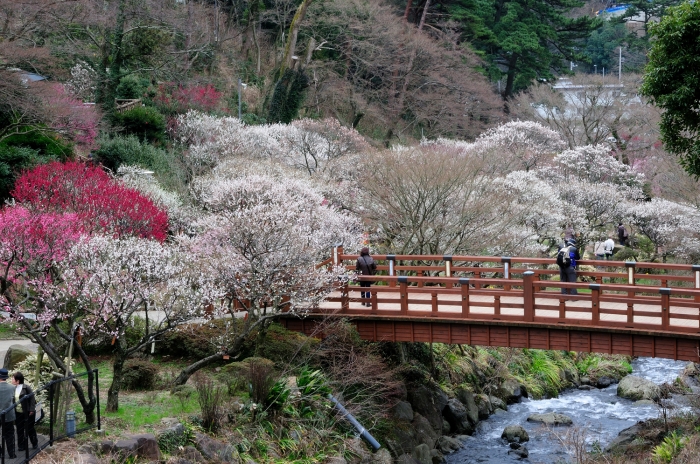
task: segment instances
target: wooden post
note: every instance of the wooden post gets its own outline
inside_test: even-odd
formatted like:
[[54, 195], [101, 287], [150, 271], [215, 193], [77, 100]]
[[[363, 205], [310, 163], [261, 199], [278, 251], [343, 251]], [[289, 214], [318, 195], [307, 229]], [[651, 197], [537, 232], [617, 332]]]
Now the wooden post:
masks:
[[431, 317], [437, 317], [438, 315], [437, 293], [435, 292], [434, 291], [431, 295]]
[[[422, 270], [418, 270], [417, 272], [417, 276], [420, 277], [424, 277], [424, 271]], [[424, 282], [421, 280], [419, 280], [417, 284], [418, 287], [420, 288], [424, 286]]]
[[600, 290], [601, 284], [590, 284], [589, 287], [591, 289], [592, 305], [592, 325], [598, 325], [600, 319], [599, 310], [600, 294]]
[[[452, 256], [450, 255], [445, 255], [444, 254], [443, 259], [445, 263], [445, 275], [446, 279], [451, 277], [451, 272]], [[452, 284], [451, 281], [446, 281], [445, 286], [445, 288], [452, 288]]]
[[341, 262], [340, 257], [343, 253], [343, 246], [339, 244], [334, 246], [333, 251], [333, 262], [334, 266], [338, 266], [341, 265], [342, 261]]
[[[700, 289], [700, 265], [692, 265], [692, 271], [694, 272], [695, 280], [695, 287], [696, 289]], [[695, 302], [700, 302], [700, 295], [696, 295], [695, 298]]]
[[669, 326], [670, 316], [670, 300], [671, 288], [660, 288], [659, 292], [661, 295], [661, 325], [663, 330], [668, 330]]
[[341, 289], [341, 312], [343, 312], [348, 311], [349, 307], [349, 287], [347, 282], [346, 281]]
[[495, 295], [494, 298], [494, 318], [499, 319], [495, 316], [500, 316], [500, 295]]
[[375, 292], [371, 292], [371, 297], [370, 295], [371, 301], [371, 312], [372, 314], [376, 314], [378, 309], [377, 294], [376, 290]]
[[523, 293], [524, 315], [524, 322], [533, 322], [535, 314], [534, 278], [534, 271], [526, 271], [523, 275]]
[[408, 276], [399, 276], [398, 279], [400, 286], [400, 310], [403, 315], [407, 315], [408, 309]]
[[[504, 279], [509, 281], [510, 277], [511, 257], [501, 257], [501, 262], [503, 263], [504, 267]], [[511, 286], [507, 284], [504, 283], [504, 290], [511, 290]]]
[[[390, 276], [390, 277], [395, 275], [395, 255], [387, 255], [387, 260], [389, 264], [388, 276]], [[396, 283], [392, 280], [390, 280], [389, 283], [389, 287], [395, 287]]]
[[469, 299], [469, 290], [470, 286], [469, 282], [469, 278], [460, 278], [459, 282], [461, 286], [461, 292], [462, 300], [461, 305], [462, 317], [469, 318], [469, 306], [470, 308]]
[[[634, 311], [634, 305], [632, 301], [636, 294], [634, 291], [628, 291], [627, 317], [627, 324], [632, 325], [634, 319], [633, 315]], [[632, 261], [624, 262], [628, 272], [628, 285], [633, 286], [635, 285], [635, 268], [636, 262]]]

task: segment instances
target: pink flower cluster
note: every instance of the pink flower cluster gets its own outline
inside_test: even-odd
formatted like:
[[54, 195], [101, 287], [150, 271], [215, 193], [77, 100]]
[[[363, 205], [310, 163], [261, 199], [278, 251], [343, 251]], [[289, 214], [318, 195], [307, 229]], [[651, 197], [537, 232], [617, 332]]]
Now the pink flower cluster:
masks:
[[17, 180], [12, 195], [18, 203], [40, 212], [57, 214], [74, 213], [86, 233], [105, 233], [120, 236], [130, 235], [164, 241], [167, 234], [168, 220], [167, 213], [159, 208], [149, 199], [136, 190], [125, 187], [107, 175], [104, 171], [97, 167], [78, 162], [70, 162], [64, 163], [54, 162], [49, 164], [39, 166], [25, 173]]

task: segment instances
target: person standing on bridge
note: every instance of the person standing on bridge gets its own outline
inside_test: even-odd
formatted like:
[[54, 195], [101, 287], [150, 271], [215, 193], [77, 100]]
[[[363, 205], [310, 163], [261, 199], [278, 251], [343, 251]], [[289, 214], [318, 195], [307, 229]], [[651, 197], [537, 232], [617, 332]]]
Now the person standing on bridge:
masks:
[[[373, 276], [376, 272], [377, 266], [373, 259], [370, 255], [368, 247], [363, 247], [357, 260], [356, 267], [356, 271], [363, 276]], [[365, 298], [369, 299], [371, 294], [370, 291], [361, 291], [361, 296], [364, 301]], [[360, 281], [360, 286], [363, 287], [369, 288], [372, 282], [368, 281]], [[371, 306], [371, 302], [363, 302], [362, 306]]]
[[[576, 267], [577, 261], [581, 259], [579, 252], [576, 246], [576, 240], [572, 238], [566, 240], [564, 246], [560, 248], [557, 257], [557, 263], [560, 269], [560, 282], [566, 282], [575, 283], [577, 279]], [[575, 295], [577, 294], [577, 288], [566, 289], [568, 288], [562, 288], [560, 293]]]

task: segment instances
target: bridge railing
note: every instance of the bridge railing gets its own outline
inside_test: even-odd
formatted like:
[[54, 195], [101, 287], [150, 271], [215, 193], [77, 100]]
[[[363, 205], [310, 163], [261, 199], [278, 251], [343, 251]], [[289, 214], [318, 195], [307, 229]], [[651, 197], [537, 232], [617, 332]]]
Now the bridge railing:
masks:
[[[507, 257], [444, 255], [372, 255], [378, 263], [378, 273], [392, 277], [401, 275], [416, 276], [473, 277], [479, 278], [488, 277], [497, 275], [504, 279], [520, 278], [525, 271], [533, 271], [539, 280], [547, 280], [560, 274], [554, 258]], [[700, 265], [601, 260], [579, 260], [578, 265], [578, 280], [599, 283], [625, 283], [629, 285], [657, 285], [661, 287], [695, 288], [700, 290]], [[344, 254], [341, 245], [333, 248], [332, 256], [324, 264], [344, 265], [353, 270], [358, 254]]]
[[[398, 317], [437, 317], [441, 318], [591, 326], [608, 328], [615, 327], [645, 331], [667, 331], [700, 334], [700, 289], [689, 286], [700, 283], [695, 265], [660, 265], [656, 263], [634, 263], [603, 261], [581, 261], [582, 265], [597, 264], [614, 269], [621, 268], [627, 272], [590, 271], [591, 282], [568, 283], [548, 279], [552, 269], [530, 269], [526, 266], [552, 265], [553, 259], [468, 257], [404, 256], [373, 256], [389, 263], [378, 266], [384, 273], [373, 276], [358, 276], [356, 280], [373, 282], [371, 288], [361, 287], [357, 282], [341, 282], [337, 289], [317, 311], [348, 315], [364, 315]], [[441, 266], [427, 265], [397, 265], [398, 262], [438, 259], [442, 258]], [[634, 271], [650, 265], [676, 274], [643, 274]], [[351, 259], [353, 266], [356, 256], [339, 253], [334, 261], [337, 265]], [[455, 262], [489, 263], [495, 267], [450, 265]], [[578, 291], [575, 295], [561, 293], [565, 289]], [[670, 282], [677, 282], [685, 286], [669, 287]], [[369, 292], [369, 298], [362, 298], [361, 292]], [[660, 282], [662, 286], [650, 285], [646, 282]], [[602, 283], [604, 278], [611, 283]]]

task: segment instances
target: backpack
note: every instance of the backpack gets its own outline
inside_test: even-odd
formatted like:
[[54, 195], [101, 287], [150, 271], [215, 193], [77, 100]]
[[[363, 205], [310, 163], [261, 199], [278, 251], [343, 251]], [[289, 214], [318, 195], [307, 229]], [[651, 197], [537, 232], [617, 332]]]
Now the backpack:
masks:
[[570, 248], [571, 247], [567, 246], [560, 249], [557, 255], [556, 260], [557, 264], [561, 267], [565, 268], [571, 266]]

